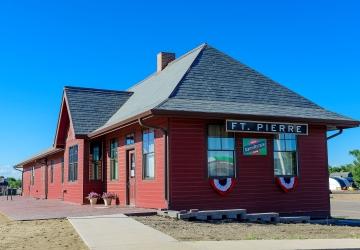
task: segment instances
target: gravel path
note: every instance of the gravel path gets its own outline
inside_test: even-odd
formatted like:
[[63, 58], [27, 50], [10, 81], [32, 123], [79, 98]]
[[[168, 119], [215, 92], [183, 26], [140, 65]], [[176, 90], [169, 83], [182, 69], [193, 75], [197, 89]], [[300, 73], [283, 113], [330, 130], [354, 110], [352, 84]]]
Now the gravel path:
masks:
[[360, 227], [334, 226], [307, 224], [279, 224], [275, 225], [271, 224], [261, 224], [230, 222], [215, 222], [211, 223], [205, 222], [197, 222], [178, 220], [156, 216], [140, 216], [133, 218], [143, 223], [169, 235], [179, 240], [197, 241], [212, 240], [246, 240], [269, 239], [329, 239], [352, 238], [360, 238]]

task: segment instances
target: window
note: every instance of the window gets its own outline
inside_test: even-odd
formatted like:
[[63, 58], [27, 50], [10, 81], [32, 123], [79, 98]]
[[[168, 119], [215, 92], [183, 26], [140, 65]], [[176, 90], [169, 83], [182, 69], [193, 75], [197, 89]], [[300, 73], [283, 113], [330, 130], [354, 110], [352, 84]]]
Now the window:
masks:
[[71, 146], [69, 149], [69, 166], [68, 175], [68, 179], [70, 182], [75, 181], [77, 180], [78, 168], [78, 145], [74, 145], [76, 146]]
[[154, 151], [154, 130], [150, 129], [143, 131], [143, 178], [146, 179], [151, 179], [155, 177]]
[[101, 178], [101, 174], [102, 170], [101, 165], [101, 157], [102, 159], [101, 152], [101, 145], [99, 142], [95, 142], [91, 144], [91, 156], [92, 162], [90, 172], [90, 180], [100, 180]]
[[35, 169], [34, 165], [31, 169], [30, 178], [30, 184], [33, 185], [34, 185], [35, 175]]
[[118, 143], [116, 139], [112, 139], [110, 143], [110, 179], [113, 180], [117, 180], [118, 178], [118, 154], [117, 149], [118, 147]]
[[297, 140], [295, 134], [290, 134], [286, 133], [284, 134], [279, 134], [275, 136], [274, 143], [274, 172], [275, 176], [297, 176]]
[[209, 125], [208, 128], [208, 176], [214, 178], [222, 177], [220, 178], [235, 177], [235, 139], [233, 133], [226, 133], [224, 125]]
[[54, 160], [51, 160], [50, 163], [50, 182], [53, 183], [54, 181]]
[[135, 143], [135, 139], [134, 139], [135, 137], [133, 133], [131, 134], [126, 135], [125, 140], [125, 145], [131, 145]]
[[64, 158], [61, 158], [61, 183], [64, 183]]

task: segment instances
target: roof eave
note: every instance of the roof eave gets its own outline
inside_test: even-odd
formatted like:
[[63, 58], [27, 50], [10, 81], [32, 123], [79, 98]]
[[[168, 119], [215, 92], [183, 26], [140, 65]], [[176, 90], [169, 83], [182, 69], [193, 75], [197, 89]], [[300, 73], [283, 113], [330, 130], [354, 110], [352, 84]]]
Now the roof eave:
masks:
[[86, 136], [91, 139], [110, 133], [122, 127], [124, 127], [130, 125], [135, 122], [137, 123], [138, 118], [143, 118], [153, 115], [152, 110], [149, 110], [144, 112], [126, 119], [108, 126], [101, 128], [90, 133]]
[[19, 163], [13, 166], [15, 168], [23, 168], [23, 166], [30, 163], [34, 163], [41, 159], [42, 159], [55, 154], [61, 152], [65, 150], [61, 148], [57, 148], [52, 150], [36, 156]]
[[215, 113], [190, 111], [168, 110], [159, 109], [155, 109], [151, 111], [154, 115], [171, 116], [178, 116], [202, 118], [213, 119], [238, 119], [253, 120], [257, 120], [282, 121], [303, 122], [307, 122], [316, 125], [324, 125], [330, 128], [334, 129], [343, 128], [343, 129], [356, 127], [360, 126], [360, 121], [352, 120], [341, 120], [329, 119], [307, 118], [296, 117], [284, 116], [268, 116], [254, 115], [244, 114], [222, 113]]

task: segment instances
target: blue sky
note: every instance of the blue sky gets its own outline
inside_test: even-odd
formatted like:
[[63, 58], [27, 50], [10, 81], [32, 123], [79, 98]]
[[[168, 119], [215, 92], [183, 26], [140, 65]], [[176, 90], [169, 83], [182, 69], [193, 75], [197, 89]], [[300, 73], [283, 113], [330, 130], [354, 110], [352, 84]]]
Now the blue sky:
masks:
[[[225, 52], [328, 109], [360, 120], [360, 47], [360, 5], [358, 1], [179, 1], [175, 4], [169, 1], [17, 1], [5, 0], [0, 2], [0, 105], [1, 109], [0, 136], [0, 175], [17, 175], [8, 167], [39, 151], [52, 145], [57, 121], [63, 86], [70, 85], [123, 90], [155, 71], [156, 53], [160, 51], [172, 51], [180, 55], [198, 45], [205, 42]], [[347, 151], [360, 147], [360, 129], [351, 129], [329, 142], [329, 164], [337, 165], [352, 161]]]

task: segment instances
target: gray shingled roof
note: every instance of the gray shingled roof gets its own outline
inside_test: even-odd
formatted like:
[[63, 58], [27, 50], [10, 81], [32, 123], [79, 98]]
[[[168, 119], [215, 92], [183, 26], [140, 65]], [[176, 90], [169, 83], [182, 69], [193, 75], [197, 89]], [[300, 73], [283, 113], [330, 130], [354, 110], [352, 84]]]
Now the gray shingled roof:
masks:
[[195, 61], [170, 98], [154, 109], [157, 110], [165, 110], [199, 112], [220, 113], [243, 115], [273, 116], [314, 119], [335, 120], [351, 120], [353, 119], [326, 110], [307, 99], [243, 64], [214, 48], [207, 45], [203, 49]]
[[64, 90], [68, 103], [69, 109], [75, 133], [78, 135], [85, 135], [104, 125], [120, 108], [129, 98], [133, 93], [131, 92], [95, 89], [74, 87], [65, 87]]
[[156, 72], [132, 87], [128, 90], [134, 93], [124, 105], [108, 120], [105, 125], [97, 130], [100, 130], [129, 118], [150, 110], [154, 108], [168, 98], [172, 92], [186, 73], [204, 46], [203, 44], [174, 61], [168, 64], [168, 66], [160, 72]]
[[163, 71], [154, 74], [129, 89], [133, 94], [121, 108], [104, 124], [89, 135], [92, 136], [104, 131], [113, 126], [147, 111], [184, 112], [193, 112], [242, 115], [246, 116], [285, 117], [300, 119], [331, 121], [345, 122], [355, 124], [359, 122], [327, 110], [245, 65], [209, 45], [203, 44], [170, 63]]

